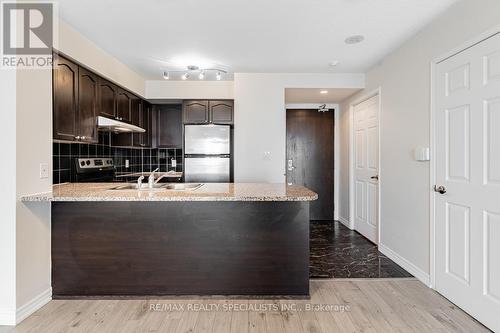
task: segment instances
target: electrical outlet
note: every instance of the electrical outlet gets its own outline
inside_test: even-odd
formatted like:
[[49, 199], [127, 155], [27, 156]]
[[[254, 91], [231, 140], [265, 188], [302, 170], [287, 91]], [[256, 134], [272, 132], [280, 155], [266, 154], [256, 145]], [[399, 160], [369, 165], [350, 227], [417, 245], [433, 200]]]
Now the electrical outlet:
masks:
[[40, 170], [39, 168], [40, 175], [40, 179], [44, 179], [49, 178], [49, 167], [47, 163], [40, 163]]
[[174, 169], [175, 168], [177, 164], [176, 159], [172, 159], [171, 161], [171, 165]]
[[127, 158], [125, 161], [125, 168], [129, 168], [129, 161]]
[[271, 160], [271, 152], [267, 151], [265, 153], [264, 151], [263, 158], [265, 160]]

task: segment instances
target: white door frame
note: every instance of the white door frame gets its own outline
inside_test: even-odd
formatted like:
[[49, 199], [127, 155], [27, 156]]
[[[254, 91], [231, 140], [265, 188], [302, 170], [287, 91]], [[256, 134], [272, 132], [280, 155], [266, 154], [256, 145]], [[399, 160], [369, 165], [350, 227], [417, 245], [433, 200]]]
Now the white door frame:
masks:
[[[359, 104], [373, 97], [378, 95], [379, 99], [378, 120], [378, 127], [379, 145], [378, 150], [379, 154], [378, 159], [378, 163], [379, 179], [383, 180], [381, 167], [381, 121], [382, 99], [382, 89], [380, 87], [366, 94], [364, 94], [349, 104], [349, 223], [348, 227], [352, 230], [354, 230], [354, 215], [355, 217], [354, 204], [355, 199], [354, 196], [354, 107]], [[382, 182], [379, 180], [378, 189], [378, 217], [377, 230], [377, 245], [381, 244], [380, 243], [382, 225], [381, 220], [381, 192]]]
[[436, 242], [435, 221], [435, 201], [436, 193], [433, 189], [436, 179], [436, 166], [435, 161], [436, 139], [436, 128], [435, 124], [436, 108], [436, 98], [434, 90], [436, 86], [436, 68], [439, 63], [495, 35], [500, 33], [500, 24], [492, 29], [485, 32], [472, 39], [432, 60], [430, 66], [430, 149], [430, 173], [429, 190], [430, 212], [430, 268], [430, 283], [429, 287], [435, 289], [436, 255], [435, 246]]
[[[334, 110], [334, 190], [334, 203], [333, 201], [334, 209], [334, 220], [339, 221], [339, 208], [340, 210], [339, 201], [340, 175], [339, 171], [340, 157], [340, 123], [340, 113], [339, 104], [335, 104], [327, 103], [326, 108]], [[323, 103], [293, 103], [295, 104], [290, 103], [285, 105], [285, 112], [289, 109], [316, 109]], [[286, 167], [286, 157], [285, 159], [285, 169]], [[286, 178], [286, 172], [285, 175]]]

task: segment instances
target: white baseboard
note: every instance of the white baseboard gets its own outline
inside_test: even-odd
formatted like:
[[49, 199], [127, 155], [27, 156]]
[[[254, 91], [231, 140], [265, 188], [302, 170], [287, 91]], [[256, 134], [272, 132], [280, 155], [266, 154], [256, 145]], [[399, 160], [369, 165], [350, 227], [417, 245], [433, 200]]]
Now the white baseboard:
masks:
[[52, 288], [49, 288], [28, 302], [17, 309], [16, 314], [16, 318], [15, 322], [18, 324], [39, 309], [48, 303], [52, 298]]
[[430, 287], [430, 275], [419, 268], [412, 263], [395, 252], [389, 248], [382, 244], [379, 244], [378, 247], [379, 251], [410, 273], [427, 286]]
[[345, 226], [350, 229], [351, 229], [350, 223], [349, 220], [343, 217], [339, 216], [338, 219], [338, 221], [342, 223]]
[[0, 309], [0, 326], [12, 326], [16, 325], [16, 312], [13, 310], [4, 310]]

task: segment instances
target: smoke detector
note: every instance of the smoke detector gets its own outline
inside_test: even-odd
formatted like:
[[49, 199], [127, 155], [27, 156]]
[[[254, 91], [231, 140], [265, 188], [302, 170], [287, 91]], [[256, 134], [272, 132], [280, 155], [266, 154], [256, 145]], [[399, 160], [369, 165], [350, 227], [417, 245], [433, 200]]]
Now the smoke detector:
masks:
[[360, 43], [361, 42], [365, 39], [365, 37], [361, 35], [354, 35], [349, 37], [348, 36], [345, 40], [345, 43], [349, 45], [356, 44]]

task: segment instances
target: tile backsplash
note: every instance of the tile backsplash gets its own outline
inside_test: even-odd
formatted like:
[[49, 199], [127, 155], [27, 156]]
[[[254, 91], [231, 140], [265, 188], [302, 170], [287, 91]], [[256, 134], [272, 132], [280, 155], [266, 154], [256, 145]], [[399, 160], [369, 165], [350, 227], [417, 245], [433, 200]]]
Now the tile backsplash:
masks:
[[[76, 168], [74, 160], [76, 158], [94, 157], [111, 158], [113, 159], [117, 173], [140, 172], [149, 172], [157, 168], [163, 172], [172, 170], [180, 172], [183, 172], [182, 157], [182, 149], [152, 148], [132, 148], [110, 147], [110, 133], [99, 132], [99, 142], [95, 144], [79, 143], [53, 142], [53, 184], [76, 181]], [[172, 167], [172, 158], [177, 161], [176, 167]], [[129, 165], [127, 169], [125, 160], [129, 160]]]

